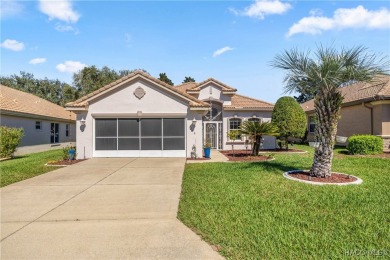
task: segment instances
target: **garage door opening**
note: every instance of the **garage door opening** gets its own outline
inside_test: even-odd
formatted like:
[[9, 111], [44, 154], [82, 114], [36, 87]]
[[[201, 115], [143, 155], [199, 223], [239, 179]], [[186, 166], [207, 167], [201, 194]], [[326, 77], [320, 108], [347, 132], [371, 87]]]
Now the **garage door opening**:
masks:
[[175, 157], [185, 157], [185, 118], [95, 118], [95, 142], [94, 157], [154, 157], [158, 156]]

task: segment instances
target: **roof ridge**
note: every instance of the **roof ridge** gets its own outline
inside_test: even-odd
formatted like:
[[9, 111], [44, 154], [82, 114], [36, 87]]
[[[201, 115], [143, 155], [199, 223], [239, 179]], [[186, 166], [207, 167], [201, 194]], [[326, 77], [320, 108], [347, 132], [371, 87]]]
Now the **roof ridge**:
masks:
[[111, 88], [121, 83], [138, 75], [142, 76], [155, 82], [161, 85], [169, 90], [171, 90], [178, 94], [199, 104], [200, 105], [207, 105], [207, 104], [200, 100], [199, 100], [192, 96], [179, 90], [175, 87], [168, 84], [146, 73], [141, 70], [137, 70], [123, 77], [92, 92], [82, 97], [75, 101], [67, 103], [66, 106], [72, 106], [79, 103], [83, 102], [93, 97], [98, 94], [110, 89]]
[[202, 85], [210, 81], [213, 81], [218, 84], [223, 86], [224, 87], [229, 90], [233, 90], [236, 91], [238, 90], [234, 88], [214, 78], [211, 77], [197, 84], [197, 86], [195, 86], [191, 89], [195, 89], [198, 88]]
[[233, 94], [235, 95], [250, 99], [255, 101], [259, 101], [270, 105], [274, 106], [274, 104], [266, 101], [254, 98], [239, 94], [235, 93], [237, 94]]

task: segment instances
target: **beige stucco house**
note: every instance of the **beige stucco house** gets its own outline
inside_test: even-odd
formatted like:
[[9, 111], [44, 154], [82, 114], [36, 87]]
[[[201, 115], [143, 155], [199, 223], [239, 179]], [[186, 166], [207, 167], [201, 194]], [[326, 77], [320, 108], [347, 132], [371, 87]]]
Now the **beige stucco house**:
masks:
[[[213, 149], [231, 149], [230, 143], [234, 141], [236, 149], [245, 149], [245, 137], [240, 136], [235, 140], [228, 140], [227, 135], [228, 131], [239, 128], [243, 121], [247, 120], [262, 121], [270, 121], [274, 104], [236, 94], [237, 90], [223, 83], [211, 78], [199, 83], [192, 82], [173, 87], [141, 71], [136, 71], [73, 102], [67, 104], [66, 109], [77, 113], [76, 131], [78, 158], [105, 157], [190, 157], [194, 147], [198, 156], [202, 156], [203, 144], [207, 141], [211, 143]], [[275, 137], [265, 137], [263, 148], [273, 148], [275, 144]]]
[[[380, 136], [384, 141], [384, 151], [390, 151], [390, 75], [379, 75], [372, 82], [368, 83], [359, 82], [340, 88], [341, 93], [344, 96], [338, 128], [337, 136], [344, 137], [348, 137], [354, 134], [370, 134]], [[308, 117], [308, 141], [315, 141], [314, 131], [315, 125], [314, 99], [301, 104]], [[345, 145], [346, 143], [339, 143], [339, 145]]]
[[56, 148], [67, 145], [71, 142], [75, 142], [75, 123], [76, 115], [69, 111], [67, 111], [62, 107], [34, 95], [5, 86], [0, 85], [0, 106], [1, 126], [15, 127], [24, 129], [24, 136], [17, 150], [16, 155], [47, 150], [52, 148]]

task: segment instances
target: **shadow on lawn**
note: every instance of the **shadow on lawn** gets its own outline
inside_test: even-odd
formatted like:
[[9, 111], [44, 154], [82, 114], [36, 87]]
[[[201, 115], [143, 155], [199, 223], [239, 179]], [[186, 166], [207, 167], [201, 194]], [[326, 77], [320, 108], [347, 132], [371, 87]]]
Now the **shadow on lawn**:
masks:
[[282, 172], [290, 171], [291, 170], [295, 170], [308, 169], [310, 166], [310, 164], [299, 162], [284, 162], [280, 160], [274, 160], [276, 161], [262, 162], [253, 162], [246, 164], [248, 165], [243, 167], [249, 169], [251, 169], [258, 168], [269, 173], [272, 173], [279, 174]]

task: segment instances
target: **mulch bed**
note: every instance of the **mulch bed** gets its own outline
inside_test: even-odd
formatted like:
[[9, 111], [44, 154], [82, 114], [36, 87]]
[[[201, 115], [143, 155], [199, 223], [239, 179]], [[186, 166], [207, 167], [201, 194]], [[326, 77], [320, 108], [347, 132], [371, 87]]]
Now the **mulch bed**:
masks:
[[85, 161], [87, 159], [80, 159], [78, 160], [63, 160], [52, 162], [48, 162], [47, 165], [54, 165], [52, 166], [60, 165], [58, 166], [65, 165], [71, 165], [75, 164], [79, 162]]
[[291, 177], [302, 180], [315, 182], [326, 183], [348, 183], [353, 182], [357, 180], [355, 177], [344, 174], [334, 173], [328, 178], [309, 177], [311, 175], [307, 172], [296, 172], [298, 173], [293, 173], [287, 174]]
[[231, 150], [230, 150], [219, 151], [230, 160], [228, 161], [250, 161], [254, 162], [265, 161], [272, 159], [271, 157], [267, 156], [260, 155], [256, 156], [252, 156], [250, 150], [246, 151], [247, 150], [235, 150], [234, 152]]

